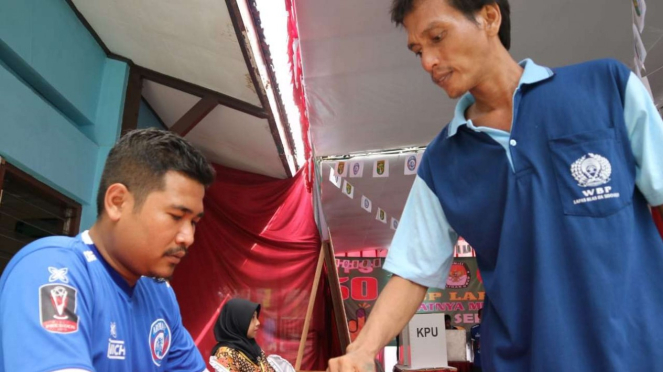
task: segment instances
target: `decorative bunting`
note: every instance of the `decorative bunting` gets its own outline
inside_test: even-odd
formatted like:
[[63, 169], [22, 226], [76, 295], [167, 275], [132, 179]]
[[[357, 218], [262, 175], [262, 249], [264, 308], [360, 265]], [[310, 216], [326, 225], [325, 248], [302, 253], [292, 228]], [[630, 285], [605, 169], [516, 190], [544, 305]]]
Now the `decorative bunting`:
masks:
[[642, 33], [644, 29], [645, 20], [645, 16], [647, 8], [645, 0], [632, 0], [633, 6], [632, 11], [633, 19], [633, 23], [637, 28], [640, 33]]
[[347, 175], [347, 162], [343, 161], [340, 161], [336, 163], [336, 173], [342, 177], [346, 177]]
[[354, 162], [350, 162], [350, 167], [349, 171], [350, 173], [349, 177], [352, 178], [359, 178], [363, 177], [364, 164], [363, 161], [352, 161]]
[[377, 209], [376, 220], [377, 220], [385, 224], [387, 223], [387, 215], [385, 211], [380, 208]]
[[363, 196], [362, 195], [361, 206], [364, 210], [365, 210], [370, 213], [372, 210], [372, 202], [367, 197]]
[[404, 164], [404, 174], [406, 175], [410, 175], [417, 174], [417, 172], [423, 153], [418, 153], [416, 154], [412, 153], [414, 154], [409, 154], [406, 158]]
[[354, 187], [346, 180], [344, 180], [342, 190], [345, 195], [352, 199], [353, 199], [354, 193]]
[[389, 177], [389, 161], [387, 160], [377, 160], [374, 162], [373, 173], [373, 177], [379, 177], [377, 178], [385, 177]]
[[335, 172], [334, 167], [331, 167], [330, 170], [330, 177], [329, 179], [332, 184], [338, 188], [340, 188], [342, 178]]
[[391, 220], [391, 228], [392, 230], [396, 230], [398, 226], [399, 221], [392, 217]]

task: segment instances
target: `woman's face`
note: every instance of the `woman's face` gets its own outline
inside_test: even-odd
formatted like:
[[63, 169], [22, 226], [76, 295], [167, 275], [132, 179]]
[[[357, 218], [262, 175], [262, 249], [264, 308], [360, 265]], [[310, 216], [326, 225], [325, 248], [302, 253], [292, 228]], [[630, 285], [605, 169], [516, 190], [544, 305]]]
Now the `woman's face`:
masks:
[[257, 312], [254, 312], [251, 322], [247, 331], [247, 336], [249, 339], [253, 339], [256, 337], [258, 329], [260, 325], [260, 323], [257, 317]]

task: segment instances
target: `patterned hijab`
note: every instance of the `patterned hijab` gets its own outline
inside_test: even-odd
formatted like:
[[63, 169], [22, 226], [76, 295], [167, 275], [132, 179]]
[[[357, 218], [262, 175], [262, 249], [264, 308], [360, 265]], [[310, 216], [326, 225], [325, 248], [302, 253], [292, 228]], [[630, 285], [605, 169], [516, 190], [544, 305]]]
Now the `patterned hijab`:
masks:
[[255, 339], [248, 339], [247, 334], [254, 312], [259, 316], [261, 305], [242, 299], [236, 298], [228, 301], [223, 307], [214, 328], [214, 333], [217, 343], [213, 349], [211, 355], [214, 356], [219, 348], [224, 346], [241, 352], [247, 356], [252, 362], [258, 364], [258, 359], [262, 352]]

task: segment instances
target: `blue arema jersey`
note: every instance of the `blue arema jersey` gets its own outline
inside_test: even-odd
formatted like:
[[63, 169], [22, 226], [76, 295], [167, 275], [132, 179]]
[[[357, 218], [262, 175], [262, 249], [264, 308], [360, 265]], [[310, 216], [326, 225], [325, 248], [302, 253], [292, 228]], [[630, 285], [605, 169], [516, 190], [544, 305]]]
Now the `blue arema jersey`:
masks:
[[178, 305], [173, 291], [165, 281], [142, 277], [132, 289], [121, 276], [104, 261], [86, 232], [74, 238], [54, 237], [41, 239], [23, 248], [9, 263], [0, 281], [0, 371], [50, 371], [68, 368], [75, 368], [93, 371], [204, 371], [205, 365], [188, 332], [183, 328]]

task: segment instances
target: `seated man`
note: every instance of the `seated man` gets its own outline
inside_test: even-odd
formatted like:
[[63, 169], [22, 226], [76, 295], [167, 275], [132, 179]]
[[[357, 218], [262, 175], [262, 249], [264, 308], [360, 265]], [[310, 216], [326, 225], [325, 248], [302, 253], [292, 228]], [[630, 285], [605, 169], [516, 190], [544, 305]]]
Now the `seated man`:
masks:
[[195, 226], [202, 216], [204, 189], [214, 181], [214, 170], [200, 152], [183, 139], [171, 132], [149, 129], [129, 132], [110, 151], [101, 179], [97, 200], [98, 218], [92, 228], [75, 237], [48, 237], [31, 243], [16, 254], [6, 268], [0, 280], [0, 371], [204, 371], [206, 367], [188, 332], [184, 329], [174, 293], [166, 280], [172, 276], [174, 268], [186, 254], [194, 239]]

